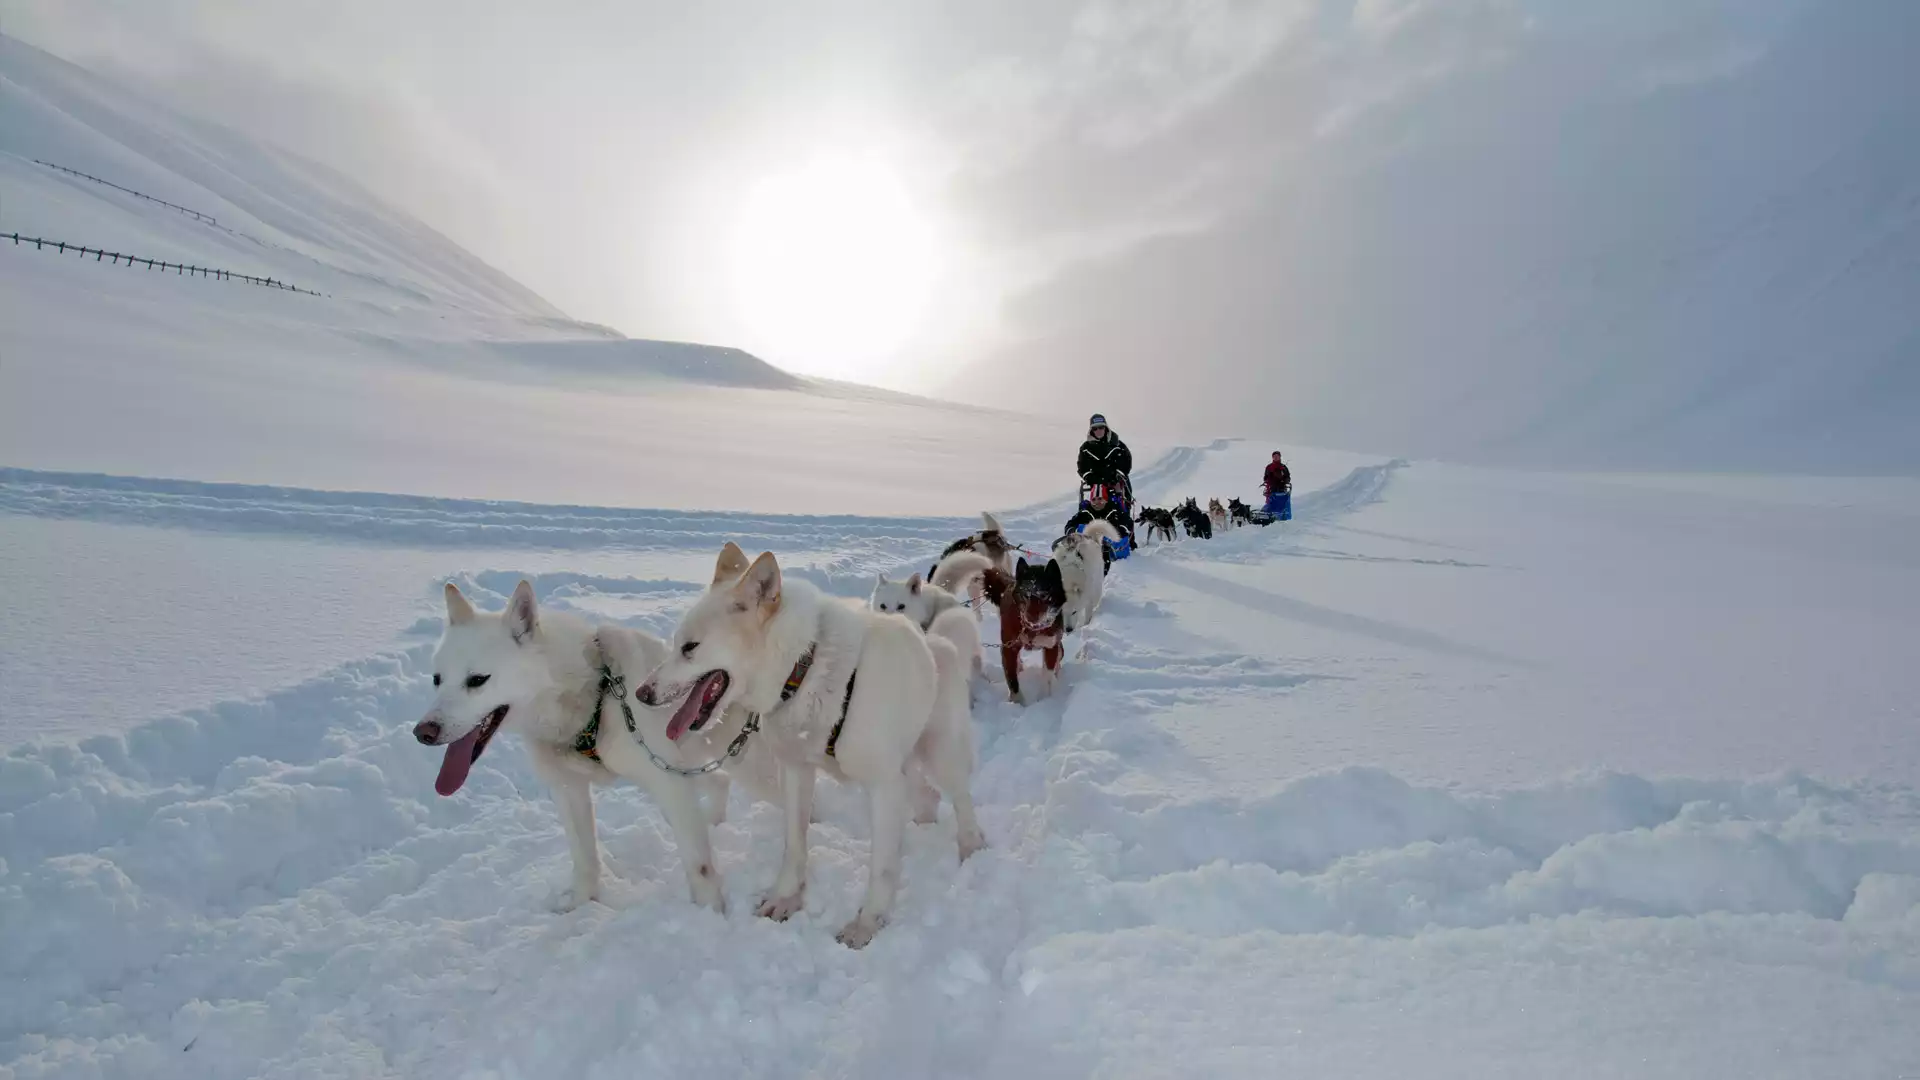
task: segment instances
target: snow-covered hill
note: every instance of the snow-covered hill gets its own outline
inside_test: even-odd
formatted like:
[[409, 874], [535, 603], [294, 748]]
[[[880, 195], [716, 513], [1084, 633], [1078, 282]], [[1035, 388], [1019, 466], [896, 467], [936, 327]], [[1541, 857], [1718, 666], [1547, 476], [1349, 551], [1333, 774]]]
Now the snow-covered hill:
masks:
[[[189, 119], [17, 41], [0, 39], [0, 229], [277, 279], [328, 294], [319, 298], [103, 263], [0, 243], [0, 463], [19, 467], [524, 501], [814, 512], [854, 509], [881, 491], [905, 512], [954, 512], [1037, 499], [1057, 489], [1021, 464], [1043, 455], [1069, 463], [1087, 404], [1048, 421], [794, 377], [734, 348], [626, 339], [606, 328], [574, 322], [497, 271], [323, 167], [216, 126]], [[215, 218], [216, 225], [36, 162], [49, 161]], [[739, 467], [693, 471], [676, 462], [693, 446]], [[819, 461], [790, 450], [830, 435], [838, 451]]]

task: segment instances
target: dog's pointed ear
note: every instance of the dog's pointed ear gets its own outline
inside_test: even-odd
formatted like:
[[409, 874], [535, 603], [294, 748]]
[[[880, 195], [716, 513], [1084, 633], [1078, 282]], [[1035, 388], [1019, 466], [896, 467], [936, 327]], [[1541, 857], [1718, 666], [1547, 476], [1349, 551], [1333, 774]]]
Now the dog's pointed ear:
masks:
[[1016, 579], [1025, 578], [1030, 573], [1030, 567], [1025, 558], [1022, 557], [1017, 560], [1015, 571]]
[[1000, 523], [990, 511], [982, 511], [983, 531], [990, 532], [1005, 532]]
[[775, 557], [771, 552], [764, 552], [753, 561], [735, 587], [737, 598], [751, 607], [758, 608], [769, 613], [779, 605], [782, 593], [782, 576]]
[[1064, 598], [1065, 594], [1064, 580], [1061, 567], [1058, 561], [1050, 559], [1043, 574], [1043, 580], [1046, 586], [1054, 596]]
[[475, 616], [475, 609], [455, 584], [449, 580], [444, 590], [449, 625], [460, 625], [470, 622]]
[[749, 561], [743, 550], [734, 541], [727, 541], [723, 547], [717, 559], [712, 583], [716, 585], [722, 582], [736, 578], [748, 568]]
[[538, 624], [538, 613], [534, 592], [530, 583], [523, 578], [516, 587], [509, 602], [506, 614], [506, 625], [517, 644], [536, 631]]
[[909, 578], [907, 583], [910, 593], [917, 596], [921, 591], [923, 580], [920, 574], [916, 573]]

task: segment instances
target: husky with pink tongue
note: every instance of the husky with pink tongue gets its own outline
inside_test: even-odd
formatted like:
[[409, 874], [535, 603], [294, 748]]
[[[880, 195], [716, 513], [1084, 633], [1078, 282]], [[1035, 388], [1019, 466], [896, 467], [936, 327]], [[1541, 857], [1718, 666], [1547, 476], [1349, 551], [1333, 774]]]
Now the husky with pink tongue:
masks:
[[779, 802], [771, 758], [764, 748], [729, 758], [726, 751], [745, 724], [745, 714], [707, 715], [694, 733], [663, 709], [640, 706], [631, 691], [668, 657], [665, 643], [643, 632], [610, 625], [596, 627], [566, 612], [540, 612], [530, 583], [521, 581], [503, 613], [479, 613], [454, 584], [446, 585], [447, 625], [433, 661], [435, 703], [413, 730], [419, 743], [446, 748], [434, 789], [444, 797], [457, 793], [500, 732], [511, 729], [522, 737], [536, 772], [551, 788], [572, 852], [572, 886], [558, 907], [565, 910], [600, 897], [601, 867], [594, 825], [591, 786], [626, 779], [639, 784], [659, 807], [673, 830], [694, 902], [724, 911], [724, 893], [709, 841], [709, 826], [724, 819], [729, 782], [719, 770], [697, 771], [708, 761], [720, 760], [759, 797]]
[[969, 663], [947, 639], [923, 635], [918, 625], [896, 614], [885, 614], [827, 596], [804, 580], [784, 580], [773, 553], [763, 553], [749, 565], [741, 549], [729, 542], [718, 557], [714, 582], [677, 626], [666, 661], [636, 693], [641, 702], [676, 707], [666, 735], [697, 730], [722, 710], [737, 709], [751, 713], [781, 770], [778, 786], [785, 809], [785, 847], [779, 875], [757, 910], [762, 916], [782, 921], [803, 909], [812, 798], [818, 771], [863, 787], [869, 799], [871, 848], [868, 884], [858, 915], [837, 934], [843, 945], [863, 948], [888, 919], [900, 881], [902, 841], [915, 785], [927, 779], [952, 804], [960, 861], [984, 846], [969, 789], [975, 752], [968, 692]]

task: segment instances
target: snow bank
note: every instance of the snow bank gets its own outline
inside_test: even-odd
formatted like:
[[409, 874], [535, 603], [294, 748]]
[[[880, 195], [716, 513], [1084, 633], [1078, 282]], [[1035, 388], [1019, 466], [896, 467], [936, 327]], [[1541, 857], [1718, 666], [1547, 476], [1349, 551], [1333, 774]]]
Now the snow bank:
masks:
[[[516, 746], [486, 758], [462, 799], [431, 795], [433, 763], [406, 731], [427, 702], [423, 647], [361, 663], [255, 703], [154, 723], [125, 736], [16, 750], [0, 763], [0, 850], [7, 852], [0, 919], [16, 928], [0, 947], [0, 1054], [20, 1075], [237, 1076], [362, 1061], [409, 1076], [707, 1067], [783, 1076], [877, 1068], [959, 1074], [1135, 1071], [1183, 1060], [1201, 1075], [1229, 1075], [1288, 1021], [1272, 1010], [1348, 1004], [1374, 1015], [1420, 1000], [1422, 1017], [1461, 1012], [1431, 1001], [1490, 962], [1547, 998], [1580, 997], [1579, 980], [1631, 972], [1664, 994], [1673, 976], [1655, 958], [1695, 957], [1708, 974], [1757, 963], [1763, 983], [1797, 1008], [1815, 988], [1862, 1008], [1808, 1046], [1823, 1053], [1911, 1052], [1920, 1046], [1843, 975], [1861, 961], [1912, 974], [1920, 842], [1911, 834], [1843, 824], [1872, 806], [1872, 792], [1797, 780], [1710, 782], [1609, 775], [1485, 795], [1416, 787], [1375, 769], [1319, 774], [1251, 800], [1160, 791], [1180, 757], [1144, 711], [1117, 706], [1139, 688], [1127, 672], [1077, 669], [1066, 696], [1026, 711], [987, 707], [978, 790], [995, 846], [965, 869], [950, 866], [951, 824], [913, 829], [902, 912], [869, 953], [840, 950], [829, 931], [857, 901], [865, 829], [853, 794], [828, 786], [807, 916], [782, 927], [745, 913], [776, 863], [778, 823], [772, 807], [742, 805], [717, 837], [734, 915], [722, 919], [685, 904], [664, 823], [631, 788], [601, 796], [601, 830], [620, 880], [608, 905], [558, 917], [543, 907], [566, 873], [560, 828]], [[1640, 1011], [1632, 999], [1592, 1001], [1596, 1034]], [[1211, 967], [1231, 994], [1189, 982]], [[1319, 977], [1318, 1004], [1287, 986]], [[1199, 1032], [1245, 1031], [1225, 1046]], [[1528, 1030], [1482, 1017], [1524, 1043]], [[1297, 1030], [1297, 1049], [1331, 1036]], [[1484, 1037], [1462, 1027], [1440, 1045]]]

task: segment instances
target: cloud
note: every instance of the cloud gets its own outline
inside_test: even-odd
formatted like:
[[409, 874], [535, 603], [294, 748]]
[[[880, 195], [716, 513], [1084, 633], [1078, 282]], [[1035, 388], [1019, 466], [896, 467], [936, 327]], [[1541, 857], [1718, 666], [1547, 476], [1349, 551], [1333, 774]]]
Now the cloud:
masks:
[[[1872, 468], [1920, 466], [1920, 440], [1879, 395], [1920, 404], [1898, 361], [1920, 341], [1920, 317], [1895, 300], [1915, 248], [1900, 198], [1920, 196], [1920, 78], [1890, 42], [1906, 39], [1916, 16], [1895, 5], [1810, 10], [1798, 21], [1747, 17], [1761, 9], [1689, 5], [1674, 21], [1594, 26], [1512, 6], [1360, 5], [1346, 31], [1274, 56], [1204, 118], [1220, 127], [1203, 143], [1250, 163], [1219, 216], [1199, 227], [1170, 228], [1065, 266], [1010, 301], [1000, 350], [953, 387], [986, 398], [1000, 385], [1073, 411], [1093, 387], [1104, 410], [1148, 423], [1269, 432], [1360, 449], [1570, 463]], [[1175, 152], [1202, 113], [1131, 161], [1081, 147], [1056, 164], [1061, 193], [1094, 182], [1073, 166], [1120, 167], [1119, 184], [1151, 189], [1195, 168], [1196, 156]], [[1698, 72], [1705, 77], [1665, 79], [1655, 99], [1634, 71]], [[1024, 180], [1006, 188], [1027, 199], [1046, 187]]]
[[[1801, 432], [1779, 446], [1834, 445], [1856, 458], [1910, 452], [1877, 418], [1849, 435], [1832, 416], [1868, 416], [1909, 389], [1888, 365], [1911, 326], [1890, 315], [1911, 238], [1893, 209], [1913, 182], [1915, 68], [1898, 56], [1920, 9], [1903, 0], [1081, 0], [1077, 2], [877, 0], [747, 6], [565, 1], [476, 12], [460, 0], [335, 0], [240, 6], [204, 0], [16, 0], [9, 30], [91, 64], [116, 64], [233, 122], [349, 171], [576, 315], [649, 336], [735, 342], [743, 331], [727, 300], [726, 238], [745, 194], [758, 179], [834, 150], [886, 158], [952, 244], [949, 279], [896, 381], [920, 388], [943, 372], [953, 393], [998, 402], [1010, 391], [1075, 412], [1084, 386], [1101, 386], [1102, 405], [1206, 429], [1256, 429], [1390, 451], [1608, 459], [1621, 447], [1693, 460], [1740, 455], [1758, 430]], [[1829, 403], [1825, 413], [1789, 407], [1796, 394]], [[1786, 350], [1818, 353], [1823, 378]]]

